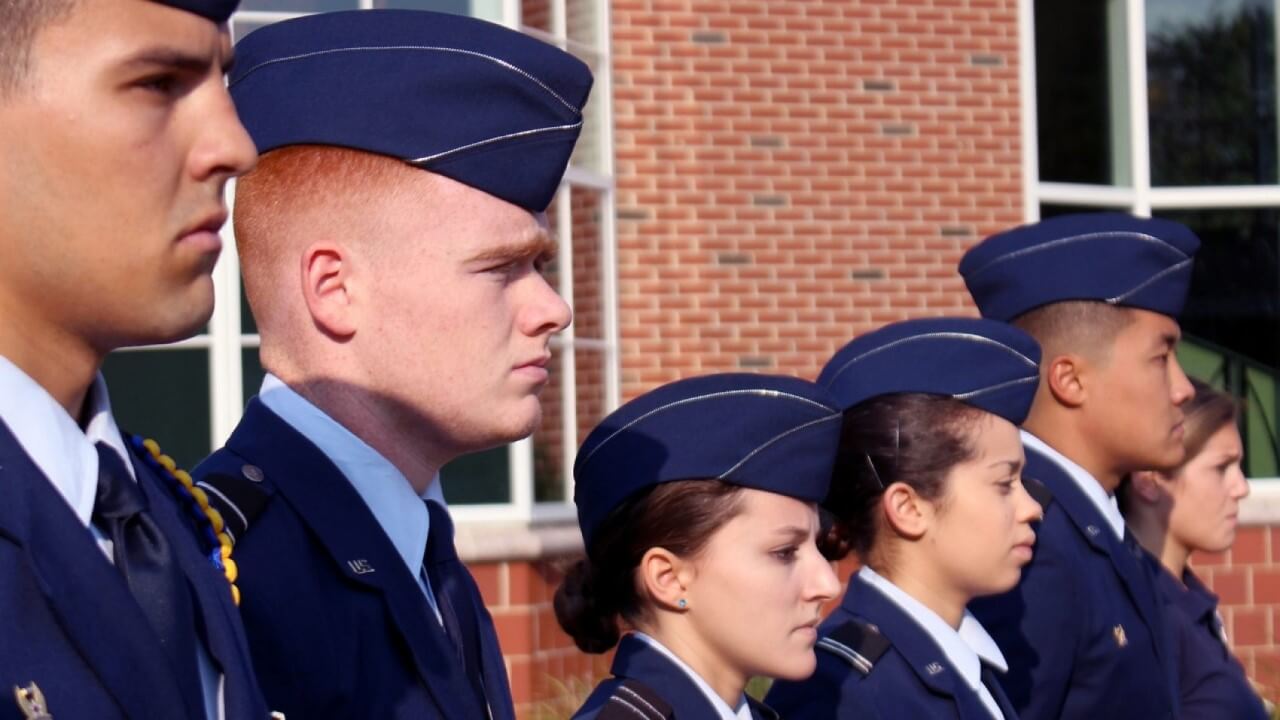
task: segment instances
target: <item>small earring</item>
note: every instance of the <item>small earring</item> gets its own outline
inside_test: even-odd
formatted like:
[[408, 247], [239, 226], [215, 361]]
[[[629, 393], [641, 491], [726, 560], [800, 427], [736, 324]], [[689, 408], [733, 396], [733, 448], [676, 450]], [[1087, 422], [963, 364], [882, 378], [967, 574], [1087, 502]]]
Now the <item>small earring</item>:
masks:
[[681, 609], [686, 609], [688, 605], [688, 601], [684, 598], [680, 598], [677, 603], [678, 607]]

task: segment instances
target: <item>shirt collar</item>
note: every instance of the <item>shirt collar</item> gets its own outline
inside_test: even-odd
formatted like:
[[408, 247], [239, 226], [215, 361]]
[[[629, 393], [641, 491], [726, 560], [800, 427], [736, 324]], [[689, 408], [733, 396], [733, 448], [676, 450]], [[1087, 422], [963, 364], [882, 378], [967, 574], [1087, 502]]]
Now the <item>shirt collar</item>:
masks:
[[86, 527], [90, 524], [97, 486], [98, 460], [95, 442], [104, 442], [118, 453], [132, 478], [134, 471], [120, 431], [112, 414], [106, 384], [99, 372], [85, 396], [87, 424], [84, 430], [48, 392], [9, 360], [0, 355], [0, 418], [11, 431], [26, 453], [44, 474]]
[[656, 639], [642, 632], [634, 631], [631, 635], [642, 640], [662, 654], [690, 678], [716, 710], [720, 720], [751, 720], [752, 716], [745, 695], [741, 697], [735, 709], [730, 707], [697, 673], [677, 656]]
[[1125, 526], [1124, 520], [1114, 496], [1108, 494], [1092, 474], [1026, 430], [1022, 430], [1021, 434], [1024, 445], [1032, 448], [1044, 455], [1061, 467], [1103, 516], [1113, 531], [1117, 539], [1123, 539]]
[[980, 623], [969, 611], [965, 610], [959, 629], [954, 629], [935, 612], [869, 567], [865, 566], [858, 571], [858, 575], [917, 622], [942, 650], [952, 665], [971, 689], [978, 690], [981, 685], [981, 663], [985, 662], [1002, 673], [1007, 671], [1007, 662], [993, 639]]
[[435, 501], [444, 506], [438, 475], [422, 496], [418, 496], [407, 479], [393, 464], [372, 447], [272, 374], [266, 374], [259, 392], [259, 401], [309, 440], [336, 466], [361, 497], [413, 576], [419, 576], [429, 533], [429, 514], [423, 500]]

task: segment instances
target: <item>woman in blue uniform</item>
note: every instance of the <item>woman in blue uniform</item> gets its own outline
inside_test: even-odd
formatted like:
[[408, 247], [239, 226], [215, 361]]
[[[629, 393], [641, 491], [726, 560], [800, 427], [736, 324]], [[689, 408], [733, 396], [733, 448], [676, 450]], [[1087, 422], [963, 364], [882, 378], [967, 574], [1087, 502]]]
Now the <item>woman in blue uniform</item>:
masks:
[[556, 619], [582, 650], [598, 654], [617, 647], [611, 678], [598, 686], [575, 717], [605, 720], [741, 720], [776, 718], [775, 714], [744, 695], [747, 681], [756, 675], [801, 679], [813, 672], [821, 605], [839, 592], [839, 582], [815, 545], [819, 526], [817, 503], [826, 495], [840, 435], [840, 411], [817, 386], [797, 378], [725, 373], [665, 385], [624, 405], [592, 430], [575, 461], [575, 499], [587, 554], [567, 575], [555, 598]]
[[1177, 669], [1181, 719], [1186, 720], [1264, 720], [1268, 717], [1262, 701], [1250, 685], [1242, 667], [1231, 653], [1217, 608], [1217, 597], [1206, 588], [1187, 563], [1193, 551], [1223, 552], [1234, 543], [1240, 502], [1250, 491], [1241, 467], [1243, 448], [1237, 425], [1238, 409], [1234, 399], [1194, 380], [1196, 396], [1184, 406], [1183, 443], [1187, 452], [1182, 466], [1166, 472], [1146, 471], [1130, 476], [1117, 494], [1132, 533], [1149, 552], [1158, 591], [1163, 603]]
[[826, 505], [835, 517], [823, 544], [831, 557], [854, 551], [863, 566], [851, 579], [842, 603], [821, 626], [817, 671], [808, 681], [776, 683], [766, 700], [789, 720], [895, 718], [1010, 720], [1016, 715], [992, 673], [1006, 669], [998, 646], [965, 607], [973, 597], [1006, 591], [1018, 583], [1022, 566], [1030, 560], [1035, 537], [1031, 524], [1041, 516], [1041, 506], [1028, 493], [1020, 476], [1024, 458], [1018, 427], [1029, 410], [1038, 382], [1039, 347], [1030, 337], [1010, 326], [988, 320], [943, 318], [900, 322], [858, 338], [841, 349], [824, 368], [819, 380], [845, 411], [838, 465]]

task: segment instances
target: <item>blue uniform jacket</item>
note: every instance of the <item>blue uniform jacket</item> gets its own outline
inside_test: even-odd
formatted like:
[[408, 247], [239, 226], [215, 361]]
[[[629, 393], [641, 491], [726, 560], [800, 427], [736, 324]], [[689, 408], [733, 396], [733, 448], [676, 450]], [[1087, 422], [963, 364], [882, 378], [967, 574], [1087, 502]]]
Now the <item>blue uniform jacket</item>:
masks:
[[[2, 422], [0, 427], [0, 720], [23, 719], [13, 688], [35, 684], [44, 696], [49, 713], [58, 720], [175, 719], [186, 717], [177, 684], [153, 631], [117, 569], [105, 557], [94, 538]], [[224, 575], [213, 568], [197, 544], [195, 522], [179, 507], [165, 479], [157, 477], [139, 457], [130, 459], [153, 518], [167, 538], [190, 585], [204, 645], [224, 679], [225, 716], [229, 720], [264, 720], [269, 712], [253, 677], [246, 641]]]
[[[628, 635], [619, 642], [611, 668], [614, 677], [601, 682], [574, 716], [572, 720], [713, 720], [718, 717], [715, 707], [683, 669], [644, 640]], [[747, 698], [753, 720], [778, 720], [779, 715], [760, 702]]]
[[[938, 719], [991, 720], [991, 713], [950, 663], [941, 647], [909, 614], [857, 575], [853, 576], [840, 606], [819, 626], [818, 669], [807, 681], [775, 683], [765, 700], [788, 720]], [[1018, 717], [988, 667], [983, 667], [983, 680], [1008, 720]]]
[[1181, 704], [1180, 713], [1181, 720], [1217, 720], [1224, 717], [1239, 720], [1265, 720], [1269, 717], [1260, 698], [1250, 685], [1243, 668], [1233, 655], [1227, 645], [1217, 610], [1218, 600], [1189, 569], [1184, 572], [1182, 584], [1164, 569], [1154, 557], [1147, 556], [1157, 578], [1157, 591], [1164, 606], [1177, 670]]
[[[214, 453], [192, 473], [199, 483], [217, 488], [210, 496], [221, 507], [237, 537], [233, 557], [239, 566], [240, 607], [259, 679], [268, 700], [292, 720], [425, 718], [485, 719], [490, 716], [472, 688], [482, 678], [467, 678], [459, 651], [442, 628], [417, 581], [354, 488], [318, 448], [255, 398], [224, 448]], [[465, 591], [472, 603], [458, 612], [481, 649], [484, 693], [494, 720], [514, 718], [509, 685], [494, 626], [472, 577], [463, 570]]]
[[973, 601], [970, 609], [1001, 647], [1010, 669], [1001, 682], [1023, 720], [1159, 720], [1177, 716], [1176, 686], [1162, 610], [1156, 598], [1153, 577], [1136, 544], [1131, 548], [1116, 537], [1106, 519], [1061, 466], [1032, 447], [1026, 447], [1025, 477], [1039, 480], [1051, 495], [1038, 530], [1033, 560], [1025, 567], [1019, 584], [1011, 592]]

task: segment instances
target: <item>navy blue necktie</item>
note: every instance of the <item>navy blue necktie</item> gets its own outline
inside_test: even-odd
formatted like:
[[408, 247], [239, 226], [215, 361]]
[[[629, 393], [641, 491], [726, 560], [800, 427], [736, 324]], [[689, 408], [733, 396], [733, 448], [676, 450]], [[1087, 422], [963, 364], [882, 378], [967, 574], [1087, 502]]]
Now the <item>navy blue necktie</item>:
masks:
[[454, 544], [452, 521], [446, 510], [437, 503], [426, 501], [430, 520], [428, 544], [424, 559], [424, 564], [432, 590], [436, 598], [446, 632], [457, 650], [467, 678], [482, 707], [488, 706], [484, 688], [484, 669], [479, 622], [472, 595], [468, 592], [467, 571], [457, 556]]
[[92, 521], [113, 543], [113, 561], [156, 634], [176, 677], [191, 717], [205, 717], [204, 704], [196, 658], [194, 612], [188, 583], [178, 567], [168, 542], [147, 511], [147, 501], [117, 452], [103, 442], [96, 443], [99, 461], [99, 474]]

